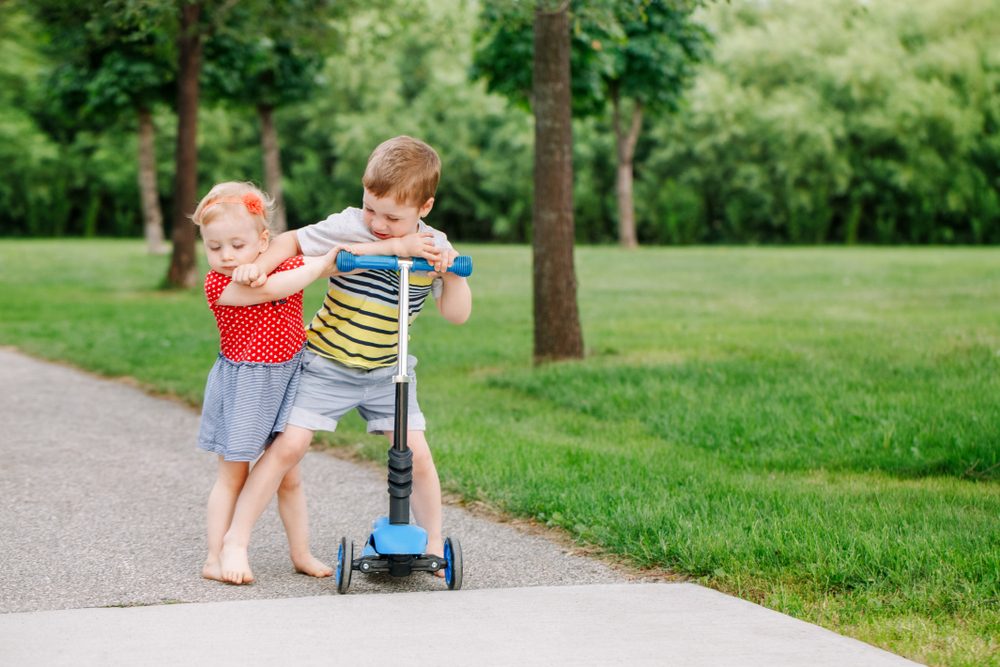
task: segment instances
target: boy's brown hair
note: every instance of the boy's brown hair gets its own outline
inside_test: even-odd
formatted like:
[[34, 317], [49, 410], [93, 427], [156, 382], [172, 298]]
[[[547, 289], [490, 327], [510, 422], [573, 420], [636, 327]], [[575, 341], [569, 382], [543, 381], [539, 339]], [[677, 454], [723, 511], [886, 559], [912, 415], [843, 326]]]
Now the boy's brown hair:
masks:
[[433, 148], [418, 139], [403, 135], [392, 138], [380, 144], [370, 155], [362, 181], [365, 188], [378, 198], [390, 196], [403, 205], [421, 207], [434, 196], [440, 178], [441, 164], [439, 156]]

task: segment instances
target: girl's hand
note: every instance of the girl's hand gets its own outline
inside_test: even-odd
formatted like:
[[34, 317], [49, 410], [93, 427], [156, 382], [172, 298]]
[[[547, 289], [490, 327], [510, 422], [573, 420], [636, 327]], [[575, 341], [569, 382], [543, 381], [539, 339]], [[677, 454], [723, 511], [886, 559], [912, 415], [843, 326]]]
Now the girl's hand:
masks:
[[232, 281], [238, 284], [253, 287], [259, 287], [264, 285], [267, 280], [267, 275], [261, 271], [256, 264], [243, 264], [234, 269], [232, 276]]
[[342, 250], [348, 250], [347, 247], [338, 245], [325, 254], [321, 259], [322, 270], [321, 271], [321, 277], [329, 277], [340, 273], [337, 268], [336, 260], [338, 253]]
[[342, 251], [349, 253], [356, 256], [361, 256], [367, 254], [365, 251], [367, 245], [373, 245], [373, 243], [361, 243], [359, 244], [338, 244], [326, 255], [322, 256], [325, 262], [332, 252], [332, 258], [329, 263], [329, 271], [325, 271], [322, 275], [329, 277], [333, 275], [350, 275], [360, 273], [365, 269], [356, 269], [346, 274], [338, 270], [336, 263], [336, 257]]

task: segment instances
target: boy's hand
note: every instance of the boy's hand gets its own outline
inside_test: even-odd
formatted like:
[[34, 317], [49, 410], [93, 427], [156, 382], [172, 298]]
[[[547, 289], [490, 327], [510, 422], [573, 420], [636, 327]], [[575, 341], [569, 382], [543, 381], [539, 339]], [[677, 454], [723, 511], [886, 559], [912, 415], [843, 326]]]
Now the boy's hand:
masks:
[[232, 281], [239, 284], [251, 287], [259, 287], [264, 285], [267, 280], [267, 275], [258, 268], [257, 264], [243, 264], [234, 269], [232, 276]]
[[454, 261], [460, 254], [454, 249], [449, 249], [445, 250], [439, 250], [439, 256], [433, 260], [427, 259], [432, 264], [434, 271], [428, 274], [433, 278], [442, 277], [446, 276], [449, 268], [453, 265]]
[[400, 245], [400, 252], [397, 254], [402, 257], [417, 258], [422, 258], [431, 263], [440, 260], [440, 252], [434, 243], [433, 234], [429, 232], [418, 232], [404, 236], [399, 239]]

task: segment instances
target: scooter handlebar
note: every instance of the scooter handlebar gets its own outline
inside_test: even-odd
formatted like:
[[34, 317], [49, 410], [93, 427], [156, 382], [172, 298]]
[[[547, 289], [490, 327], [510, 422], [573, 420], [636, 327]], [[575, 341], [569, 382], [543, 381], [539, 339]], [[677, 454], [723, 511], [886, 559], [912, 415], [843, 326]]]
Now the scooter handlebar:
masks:
[[[336, 260], [338, 270], [345, 273], [359, 269], [394, 270], [399, 270], [399, 258], [395, 256], [377, 255], [369, 255], [359, 256], [343, 250], [338, 253]], [[472, 273], [472, 258], [468, 256], [457, 256], [448, 271], [462, 277], [469, 277]], [[423, 258], [412, 258], [411, 271], [424, 272], [430, 272], [434, 270], [432, 265]]]

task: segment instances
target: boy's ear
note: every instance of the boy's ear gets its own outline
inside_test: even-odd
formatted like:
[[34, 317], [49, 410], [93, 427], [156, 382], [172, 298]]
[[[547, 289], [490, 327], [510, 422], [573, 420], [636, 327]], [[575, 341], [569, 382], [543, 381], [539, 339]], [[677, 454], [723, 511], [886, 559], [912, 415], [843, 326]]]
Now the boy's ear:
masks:
[[433, 206], [434, 202], [434, 197], [430, 197], [420, 208], [419, 213], [419, 217], [422, 218], [426, 216], [431, 210]]

